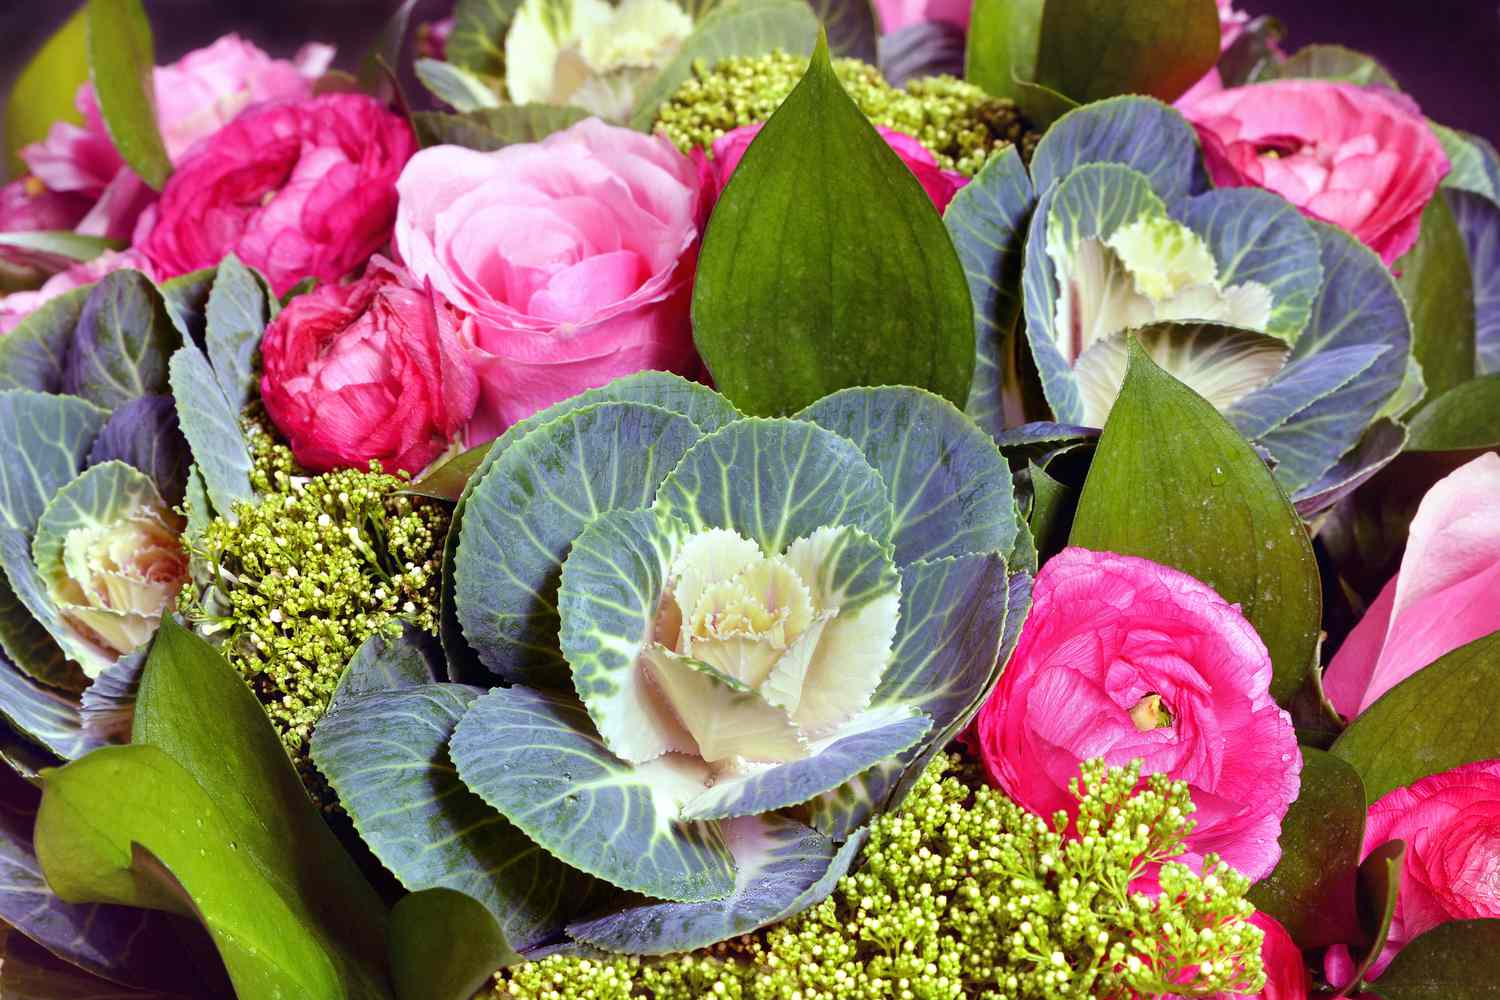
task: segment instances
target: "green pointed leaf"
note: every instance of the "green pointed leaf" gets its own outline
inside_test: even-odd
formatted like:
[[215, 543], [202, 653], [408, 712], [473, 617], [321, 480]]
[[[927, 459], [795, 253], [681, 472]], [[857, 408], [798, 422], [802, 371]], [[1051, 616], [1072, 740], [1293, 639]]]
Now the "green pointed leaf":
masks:
[[920, 185], [845, 93], [834, 74], [825, 45], [817, 50], [806, 75], [756, 137], [716, 206], [704, 240], [693, 297], [694, 339], [719, 389], [745, 411], [759, 415], [793, 412], [834, 391], [853, 385], [907, 384], [929, 389], [961, 406], [967, 400], [974, 362], [974, 325], [967, 285], [952, 242]]
[[1303, 764], [1299, 794], [1284, 819], [1279, 840], [1282, 855], [1275, 869], [1250, 890], [1249, 898], [1259, 910], [1277, 919], [1301, 948], [1313, 949], [1350, 941], [1359, 933], [1355, 908], [1357, 872], [1363, 840], [1366, 800], [1361, 780], [1350, 766], [1327, 752], [1304, 746], [1301, 750]]
[[1311, 44], [1303, 47], [1286, 59], [1268, 64], [1274, 77], [1280, 79], [1317, 79], [1354, 84], [1358, 86], [1374, 86], [1399, 91], [1400, 87], [1392, 76], [1375, 58], [1343, 46], [1327, 44]]
[[573, 697], [520, 687], [494, 688], [476, 701], [455, 730], [450, 749], [460, 776], [466, 785], [559, 860], [621, 887], [666, 900], [698, 902], [728, 897], [735, 885], [734, 862], [717, 823], [684, 823], [675, 818], [685, 798], [701, 790], [708, 774], [702, 763], [671, 754], [637, 767], [620, 761], [603, 745], [584, 707]]
[[1320, 582], [1311, 544], [1300, 519], [1260, 458], [1212, 406], [1157, 367], [1133, 341], [1126, 383], [1105, 427], [1084, 486], [1070, 540], [1073, 545], [1149, 558], [1192, 575], [1215, 589], [1226, 600], [1238, 604], [1269, 649], [1274, 669], [1271, 693], [1283, 703], [1299, 691], [1314, 660], [1321, 615]]
[[491, 913], [475, 900], [452, 889], [435, 888], [409, 894], [397, 903], [391, 913], [391, 965], [397, 1000], [470, 1000], [488, 984], [497, 968], [520, 962]]
[[262, 281], [231, 253], [219, 265], [207, 300], [205, 346], [217, 380], [233, 411], [238, 414], [253, 399], [258, 397], [256, 360], [262, 335], [270, 318], [270, 297]]
[[483, 475], [466, 501], [462, 533], [454, 561], [455, 607], [467, 640], [490, 671], [512, 682], [530, 681], [565, 687], [568, 673], [558, 650], [556, 596], [563, 560], [577, 535], [602, 512], [620, 509], [639, 509], [649, 504], [659, 482], [701, 435], [690, 420], [647, 403], [600, 403], [559, 417], [505, 447], [498, 460]]
[[1027, 523], [1040, 553], [1055, 553], [1065, 546], [1077, 507], [1079, 491], [1053, 477], [1042, 467], [1030, 462], [1028, 466], [1033, 498], [1031, 511]]
[[825, 875], [834, 859], [834, 846], [829, 839], [795, 820], [775, 815], [742, 818], [723, 824], [725, 839], [736, 866], [736, 883], [730, 895], [721, 900], [693, 903], [647, 901], [591, 919], [575, 922], [567, 928], [570, 937], [603, 950], [633, 954], [663, 955], [705, 948], [785, 918], [789, 910]]
[[22, 147], [45, 138], [54, 123], [63, 122], [81, 126], [84, 120], [75, 105], [76, 90], [88, 79], [88, 63], [85, 34], [85, 16], [81, 8], [47, 39], [12, 84], [4, 112], [7, 172], [12, 177], [21, 176], [27, 168], [17, 155]]
[[834, 525], [859, 528], [883, 544], [892, 538], [892, 510], [885, 483], [857, 446], [846, 438], [805, 421], [789, 419], [756, 419], [737, 422], [701, 439], [663, 481], [657, 495], [656, 509], [687, 523], [694, 530], [716, 527], [730, 529], [758, 543], [765, 552], [782, 553], [792, 541], [812, 534], [819, 527]]
[[1418, 413], [1411, 423], [1407, 451], [1456, 451], [1491, 448], [1500, 445], [1500, 372], [1479, 377], [1463, 382], [1435, 398]]
[[175, 351], [169, 363], [171, 392], [177, 405], [181, 430], [188, 441], [209, 497], [216, 511], [228, 514], [235, 502], [253, 500], [254, 496], [249, 477], [253, 461], [239, 424], [239, 415], [226, 396], [207, 358], [193, 345], [189, 344]]
[[1352, 721], [1331, 748], [1332, 753], [1350, 763], [1363, 779], [1370, 803], [1394, 789], [1471, 762], [1500, 757], [1500, 706], [1490, 694], [1500, 682], [1500, 632], [1495, 632], [1455, 649], [1396, 685]]
[[357, 79], [362, 90], [373, 95], [383, 104], [390, 103], [395, 96], [394, 68], [399, 66], [407, 35], [410, 17], [417, 0], [402, 0], [384, 22], [376, 39], [361, 59]]
[[132, 269], [107, 274], [89, 292], [70, 343], [62, 380], [62, 390], [110, 409], [143, 395], [167, 393], [168, 358], [181, 341], [159, 292], [145, 275]]
[[572, 917], [600, 899], [591, 879], [563, 866], [462, 784], [449, 758], [448, 742], [460, 718], [483, 692], [475, 687], [430, 683], [355, 695], [343, 699], [317, 725], [311, 744], [313, 761], [335, 789], [363, 841], [408, 890], [443, 888], [465, 893], [488, 911], [512, 946], [523, 949], [546, 943]]
[[401, 635], [393, 639], [377, 633], [362, 644], [340, 678], [326, 712], [332, 713], [344, 701], [363, 694], [422, 686], [434, 683], [438, 678], [442, 662], [441, 649], [431, 636], [410, 622], [403, 622]]
[[182, 337], [183, 344], [191, 342], [202, 346], [205, 338], [207, 304], [217, 272], [215, 268], [205, 268], [167, 280], [159, 285], [159, 290], [166, 303], [169, 315]]
[[1500, 969], [1495, 957], [1500, 954], [1500, 919], [1449, 920], [1409, 941], [1372, 986], [1384, 1000], [1494, 1000]]
[[1369, 944], [1356, 967], [1353, 982], [1360, 982], [1378, 958], [1386, 943], [1394, 916], [1403, 877], [1407, 846], [1403, 840], [1392, 840], [1377, 846], [1359, 866], [1357, 877], [1359, 900], [1359, 917], [1365, 939]]
[[78, 263], [90, 261], [107, 251], [124, 249], [125, 244], [121, 241], [67, 231], [25, 231], [0, 233], [0, 258], [7, 258], [23, 265], [34, 264], [49, 270], [61, 270]]
[[173, 169], [157, 125], [153, 77], [155, 58], [150, 25], [141, 0], [88, 0], [86, 37], [91, 77], [103, 119], [112, 143], [133, 171], [152, 188], [160, 191]]
[[414, 124], [425, 145], [452, 144], [483, 151], [491, 151], [515, 144], [535, 142], [588, 117], [588, 113], [579, 107], [525, 104], [482, 109], [458, 115], [435, 112], [419, 112], [414, 115]]
[[798, 55], [810, 53], [818, 34], [818, 17], [804, 0], [738, 0], [716, 6], [698, 21], [678, 52], [641, 91], [631, 118], [631, 127], [650, 132], [655, 123], [658, 109], [684, 82], [693, 76], [695, 62], [710, 67], [722, 60], [734, 56], [758, 56], [777, 50]]
[[[458, 65], [424, 57], [415, 61], [414, 70], [418, 78], [430, 93], [462, 114], [488, 108], [500, 108], [501, 104], [498, 96], [485, 81]], [[420, 113], [428, 116], [433, 113]]]
[[1030, 97], [1023, 84], [1036, 79], [1036, 69], [1045, 0], [974, 0], [965, 55], [966, 63], [964, 77], [992, 95], [1012, 99], [1019, 104]]
[[1450, 170], [1442, 179], [1442, 187], [1476, 194], [1500, 204], [1500, 189], [1496, 185], [1497, 178], [1491, 174], [1494, 152], [1486, 141], [1475, 135], [1450, 128], [1429, 120], [1429, 126], [1437, 137], [1450, 162]]
[[1048, 0], [1043, 9], [1034, 80], [1082, 104], [1123, 94], [1145, 94], [1170, 103], [1212, 68], [1219, 57], [1220, 33], [1217, 6], [1209, 0], [1154, 0], [1150, 3], [1121, 4], [1115, 0]]
[[892, 540], [897, 565], [972, 553], [1009, 550], [1015, 540], [1018, 520], [1009, 468], [991, 439], [947, 401], [923, 391], [902, 387], [844, 389], [799, 412], [798, 419], [808, 420], [853, 441], [884, 480], [895, 515]]
[[453, 11], [455, 23], [446, 45], [446, 53], [448, 60], [471, 72], [502, 81], [505, 75], [504, 39], [511, 20], [522, 0], [459, 0]]
[[1412, 354], [1420, 366], [1430, 400], [1474, 376], [1476, 369], [1476, 324], [1474, 288], [1465, 242], [1446, 196], [1441, 192], [1430, 199], [1422, 214], [1420, 235], [1416, 244], [1391, 267], [1399, 276], [1397, 283], [1410, 310], [1412, 327]]
[[232, 668], [206, 643], [168, 621], [157, 636], [142, 682], [131, 747], [108, 747], [44, 776], [44, 795], [37, 822], [37, 852], [49, 881], [60, 897], [74, 901], [108, 901], [199, 916], [210, 929], [240, 996], [289, 996], [343, 1000], [390, 997], [385, 968], [386, 909], [327, 827], [305, 792], [261, 706]]
[[470, 480], [485, 461], [493, 442], [485, 443], [469, 449], [432, 467], [418, 479], [405, 488], [403, 492], [454, 502], [458, 501], [466, 492]]

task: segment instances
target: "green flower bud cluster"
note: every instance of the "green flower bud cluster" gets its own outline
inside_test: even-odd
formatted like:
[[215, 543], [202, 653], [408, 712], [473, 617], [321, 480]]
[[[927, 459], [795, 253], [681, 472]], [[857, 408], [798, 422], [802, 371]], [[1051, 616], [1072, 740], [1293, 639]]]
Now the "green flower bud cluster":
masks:
[[[1018, 142], [1027, 156], [1038, 137], [1028, 132], [1012, 101], [988, 96], [976, 86], [949, 76], [915, 79], [903, 90], [891, 86], [876, 68], [858, 59], [835, 59], [834, 71], [854, 102], [873, 123], [909, 134], [931, 151], [943, 167], [972, 177], [994, 151]], [[727, 58], [711, 65], [700, 59], [694, 63], [694, 73], [659, 107], [656, 127], [686, 153], [695, 147], [706, 149], [732, 129], [768, 119], [807, 71], [808, 60], [779, 51], [760, 56]]]
[[219, 644], [228, 661], [247, 678], [305, 779], [314, 775], [305, 753], [314, 726], [321, 717], [346, 665], [364, 641], [375, 634], [398, 636], [404, 620], [435, 634], [438, 626], [438, 582], [449, 515], [445, 505], [400, 493], [407, 480], [382, 473], [374, 461], [368, 471], [344, 470], [309, 477], [295, 465], [291, 452], [254, 420], [246, 420], [253, 461], [250, 479], [259, 501], [236, 504], [231, 516], [217, 518], [187, 540], [194, 562], [194, 582], [179, 597], [180, 612], [205, 636]]
[[[1201, 875], [1168, 859], [1180, 855], [1193, 808], [1188, 788], [1158, 775], [1141, 782], [1139, 765], [1121, 768], [1086, 762], [1072, 788], [1081, 805], [1075, 827], [1062, 812], [1047, 823], [988, 786], [955, 755], [935, 761], [900, 809], [875, 820], [857, 872], [843, 878], [828, 901], [780, 925], [695, 954], [655, 962], [635, 957], [592, 959], [556, 956], [501, 972], [494, 995], [501, 1000], [689, 1000], [698, 996], [734, 1000], [1084, 1000], [1126, 1000], [1162, 996], [1205, 997], [1219, 992], [1254, 993], [1263, 987], [1262, 932], [1249, 922], [1248, 880], [1210, 855]], [[1159, 865], [1160, 894], [1131, 891], [1131, 884], [1152, 865]]]

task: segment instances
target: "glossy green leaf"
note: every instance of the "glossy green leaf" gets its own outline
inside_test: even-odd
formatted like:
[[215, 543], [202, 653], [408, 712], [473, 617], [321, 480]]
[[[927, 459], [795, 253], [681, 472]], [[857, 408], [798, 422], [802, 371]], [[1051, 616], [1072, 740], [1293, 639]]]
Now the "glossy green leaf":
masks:
[[965, 78], [992, 95], [1022, 102], [1028, 97], [1021, 85], [1036, 78], [1036, 66], [1045, 0], [975, 0], [972, 10], [966, 53]]
[[145, 395], [168, 392], [168, 359], [181, 340], [158, 290], [142, 272], [124, 269], [104, 276], [89, 292], [68, 346], [61, 389], [109, 409]]
[[160, 190], [173, 169], [157, 124], [153, 75], [155, 56], [150, 24], [141, 0], [88, 0], [86, 33], [90, 73], [102, 117], [113, 144], [133, 171], [152, 188]]
[[383, 103], [389, 103], [394, 96], [395, 87], [391, 70], [401, 65], [401, 57], [407, 37], [409, 21], [417, 0], [400, 0], [399, 4], [384, 22], [376, 39], [360, 61], [358, 78], [361, 88]]
[[202, 346], [206, 332], [206, 317], [207, 303], [216, 273], [216, 268], [203, 268], [162, 282], [158, 287], [166, 303], [169, 315], [182, 336], [184, 343], [192, 342]]
[[402, 492], [455, 502], [464, 494], [470, 480], [485, 460], [492, 442], [485, 443], [466, 450], [430, 468]]
[[1145, 94], [1170, 103], [1213, 67], [1219, 56], [1220, 34], [1217, 6], [1209, 0], [1154, 0], [1150, 3], [1121, 3], [1116, 0], [1047, 0], [1043, 10], [1035, 74], [1032, 79], [1080, 103], [1126, 94]]
[[1372, 986], [1384, 1000], [1493, 1000], [1500, 991], [1500, 923], [1497, 918], [1444, 922], [1408, 942]]
[[462, 114], [488, 108], [499, 108], [501, 104], [499, 97], [485, 81], [457, 64], [427, 58], [415, 60], [414, 70], [418, 78], [430, 93]]
[[1474, 376], [1476, 370], [1474, 285], [1468, 262], [1468, 252], [1446, 196], [1441, 192], [1431, 198], [1422, 214], [1420, 235], [1416, 244], [1392, 266], [1412, 318], [1412, 353], [1421, 368], [1429, 399], [1443, 393]]
[[313, 761], [332, 785], [362, 839], [405, 888], [415, 891], [439, 888], [460, 891], [485, 908], [512, 946], [524, 949], [546, 943], [570, 919], [601, 898], [592, 880], [558, 862], [461, 783], [449, 757], [448, 742], [459, 720], [482, 691], [475, 687], [430, 682], [416, 686], [368, 692], [344, 698], [318, 723], [312, 741]]
[[1070, 541], [1074, 545], [1149, 558], [1184, 571], [1213, 587], [1226, 601], [1238, 603], [1269, 649], [1274, 669], [1271, 692], [1282, 703], [1297, 694], [1313, 664], [1321, 617], [1320, 582], [1311, 544], [1297, 514], [1258, 455], [1208, 403], [1160, 370], [1132, 339], [1130, 363], [1124, 387], [1104, 429], [1080, 498]]
[[1356, 877], [1362, 847], [1366, 802], [1361, 780], [1349, 765], [1328, 753], [1305, 746], [1301, 748], [1303, 764], [1299, 794], [1283, 820], [1280, 838], [1281, 857], [1272, 873], [1251, 888], [1249, 897], [1257, 909], [1275, 918], [1301, 947], [1311, 949], [1349, 941], [1357, 934]]
[[11, 258], [22, 264], [33, 263], [49, 269], [60, 270], [77, 263], [90, 261], [107, 251], [124, 249], [125, 244], [120, 241], [97, 236], [84, 235], [70, 231], [27, 231], [0, 233], [0, 258]]
[[646, 403], [602, 403], [562, 416], [508, 446], [475, 487], [466, 501], [462, 533], [454, 560], [455, 606], [467, 640], [490, 670], [509, 681], [567, 686], [567, 671], [557, 647], [556, 592], [564, 558], [579, 533], [598, 515], [609, 510], [643, 508], [651, 502], [657, 485], [701, 434], [689, 419]]
[[1433, 399], [1411, 421], [1407, 451], [1454, 451], [1491, 448], [1500, 445], [1500, 373], [1486, 375], [1463, 382]]
[[385, 908], [328, 828], [306, 794], [260, 704], [231, 667], [206, 643], [168, 620], [158, 634], [141, 684], [132, 746], [105, 748], [44, 777], [44, 795], [37, 822], [37, 852], [50, 883], [63, 899], [109, 901], [199, 916], [212, 934], [240, 995], [321, 998], [388, 998]]
[[503, 80], [505, 73], [504, 39], [511, 20], [522, 0], [460, 0], [453, 8], [454, 25], [447, 41], [445, 49], [448, 60], [472, 72], [498, 80]]
[[650, 132], [654, 125], [659, 107], [684, 82], [694, 75], [694, 64], [700, 61], [710, 67], [727, 57], [763, 55], [776, 50], [798, 55], [812, 52], [818, 33], [818, 18], [804, 0], [738, 0], [715, 7], [695, 23], [693, 30], [677, 53], [641, 91], [631, 116], [631, 127]]
[[470, 1000], [486, 986], [498, 968], [522, 961], [509, 944], [494, 917], [476, 900], [452, 889], [436, 888], [412, 893], [399, 901], [391, 911], [390, 930], [391, 964], [397, 1000]]
[[1353, 766], [1364, 782], [1367, 799], [1372, 802], [1394, 789], [1471, 762], [1500, 757], [1500, 704], [1491, 696], [1500, 680], [1500, 632], [1495, 632], [1453, 650], [1396, 685], [1352, 721], [1330, 750]]
[[482, 151], [493, 151], [513, 144], [536, 142], [555, 132], [562, 130], [588, 117], [588, 113], [580, 108], [539, 104], [525, 104], [482, 109], [463, 114], [450, 114], [439, 112], [418, 112], [413, 116], [414, 124], [424, 145], [451, 144]]
[[239, 424], [239, 413], [234, 409], [208, 360], [198, 348], [190, 344], [176, 350], [169, 362], [171, 392], [176, 402], [181, 429], [189, 444], [209, 497], [216, 511], [228, 514], [236, 501], [250, 501], [254, 496], [249, 477], [252, 461], [248, 445]]
[[1065, 546], [1077, 506], [1079, 494], [1076, 489], [1052, 477], [1043, 467], [1031, 462], [1028, 466], [1032, 493], [1032, 507], [1027, 522], [1039, 552], [1045, 554], [1055, 553]]
[[232, 253], [219, 264], [206, 305], [205, 346], [216, 378], [233, 411], [239, 413], [253, 399], [258, 398], [257, 358], [262, 335], [270, 318], [270, 296], [263, 282]]
[[392, 639], [378, 633], [362, 643], [340, 677], [325, 714], [333, 712], [347, 699], [377, 691], [388, 691], [428, 685], [438, 680], [442, 662], [441, 648], [434, 638], [412, 623], [403, 621], [400, 635]]
[[456, 729], [449, 749], [460, 776], [467, 786], [558, 859], [620, 887], [663, 899], [689, 903], [724, 898], [734, 891], [734, 863], [718, 824], [681, 822], [675, 818], [683, 799], [702, 790], [707, 766], [672, 753], [639, 767], [620, 761], [603, 745], [584, 707], [574, 697], [520, 687], [496, 688], [476, 700]]
[[809, 420], [854, 442], [885, 482], [895, 515], [892, 540], [897, 565], [966, 554], [1009, 550], [1015, 540], [1018, 519], [1008, 465], [990, 438], [950, 403], [929, 393], [904, 387], [850, 388], [824, 398], [798, 414], [799, 419]]
[[[929, 389], [961, 406], [967, 401], [974, 363], [974, 327], [967, 283], [952, 242], [920, 185], [845, 93], [834, 74], [825, 45], [820, 45], [806, 75], [756, 137], [716, 206], [702, 247], [693, 299], [694, 339], [719, 389], [742, 410], [758, 414], [791, 413], [832, 392], [853, 385], [905, 384]], [[904, 233], [899, 241], [888, 238], [893, 229]]]
[[1450, 162], [1450, 171], [1442, 178], [1442, 187], [1478, 194], [1494, 202], [1500, 201], [1500, 189], [1496, 188], [1487, 162], [1494, 153], [1484, 140], [1477, 136], [1450, 128], [1429, 120], [1429, 126], [1437, 137]]
[[1373, 57], [1340, 45], [1324, 44], [1311, 44], [1303, 47], [1286, 59], [1267, 64], [1273, 76], [1282, 79], [1307, 78], [1349, 83], [1361, 86], [1378, 86], [1400, 91], [1399, 86], [1389, 72]]
[[60, 122], [82, 125], [83, 119], [75, 104], [76, 91], [88, 78], [88, 62], [85, 34], [85, 16], [81, 8], [46, 40], [12, 84], [4, 114], [7, 165], [10, 176], [18, 176], [26, 169], [17, 152], [24, 146], [44, 139], [54, 124]]
[[1403, 840], [1392, 840], [1379, 845], [1360, 864], [1357, 875], [1360, 923], [1368, 946], [1364, 950], [1364, 956], [1356, 965], [1353, 982], [1358, 984], [1378, 958], [1388, 938], [1402, 883], [1407, 846]]

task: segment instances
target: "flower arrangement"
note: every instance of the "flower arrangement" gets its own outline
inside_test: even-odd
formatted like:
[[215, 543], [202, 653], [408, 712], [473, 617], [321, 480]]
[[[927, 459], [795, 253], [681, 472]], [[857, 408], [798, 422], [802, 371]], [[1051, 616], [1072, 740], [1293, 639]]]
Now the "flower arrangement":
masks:
[[[1211, 0], [1057, 3], [800, 0], [457, 0], [451, 19], [417, 26], [403, 3], [364, 59], [314, 43], [281, 59], [234, 35], [160, 66], [140, 0], [87, 0], [23, 75], [17, 93], [57, 98], [12, 122], [16, 177], [0, 190], [0, 863], [0, 997], [305, 998], [312, 1000], [1026, 1000], [1490, 996], [1500, 975], [1500, 601], [1500, 158], [1487, 140], [1433, 122], [1375, 59], [1331, 45], [1284, 52], [1277, 23]], [[408, 37], [424, 93], [403, 93], [395, 70]]]

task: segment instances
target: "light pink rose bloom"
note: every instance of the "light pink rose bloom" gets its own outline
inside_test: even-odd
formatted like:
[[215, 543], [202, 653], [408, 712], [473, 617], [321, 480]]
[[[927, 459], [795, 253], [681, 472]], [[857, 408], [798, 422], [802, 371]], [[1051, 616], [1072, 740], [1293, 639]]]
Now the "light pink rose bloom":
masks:
[[[942, 169], [934, 155], [910, 135], [877, 125], [877, 131], [913, 174], [940, 214], [944, 211], [952, 198], [970, 179], [961, 174]], [[708, 195], [715, 202], [765, 123], [757, 123], [733, 129], [714, 142], [711, 157], [696, 147], [692, 152]]]
[[[1236, 42], [1250, 20], [1250, 15], [1235, 9], [1232, 0], [1218, 0], [1218, 10], [1220, 33], [1220, 56]], [[1216, 65], [1201, 78], [1186, 92], [1179, 97], [1176, 103], [1185, 104], [1223, 90], [1223, 79]]]
[[159, 202], [140, 222], [135, 242], [165, 278], [214, 265], [231, 251], [266, 275], [278, 296], [306, 277], [334, 283], [359, 269], [389, 238], [396, 208], [395, 180], [417, 147], [407, 121], [363, 94], [335, 93], [308, 100], [259, 104], [193, 148], [166, 184]]
[[[154, 69], [153, 84], [158, 123], [169, 158], [176, 164], [195, 142], [217, 131], [247, 107], [260, 101], [311, 98], [313, 81], [327, 68], [334, 50], [324, 45], [308, 45], [291, 61], [275, 59], [237, 35], [229, 34], [207, 47], [193, 51], [175, 63]], [[50, 190], [81, 195], [95, 202], [93, 211], [79, 224], [79, 232], [127, 240], [139, 216], [154, 199], [154, 194], [128, 169], [109, 138], [91, 83], [80, 86], [75, 103], [86, 121], [82, 127], [68, 123], [55, 123], [45, 139], [20, 151], [31, 170]]]
[[1255, 881], [1272, 871], [1280, 855], [1278, 840], [1282, 819], [1298, 793], [1301, 758], [1291, 720], [1269, 696], [1272, 666], [1264, 644], [1239, 610], [1198, 579], [1146, 559], [1068, 547], [1045, 563], [1035, 580], [1032, 608], [1012, 659], [973, 727], [988, 777], [1019, 803], [1043, 817], [1077, 805], [1067, 789], [1083, 761], [1097, 757], [1117, 766], [1141, 758], [1144, 774], [1162, 773], [1188, 784], [1197, 809], [1183, 862], [1197, 868], [1210, 852]]
[[96, 282], [107, 274], [120, 270], [131, 269], [141, 271], [154, 281], [157, 277], [150, 263], [144, 255], [133, 249], [122, 251], [107, 251], [92, 260], [77, 264], [52, 276], [37, 290], [15, 292], [0, 298], [0, 333], [9, 332], [31, 313], [47, 302], [69, 291]]
[[1257, 911], [1250, 919], [1264, 934], [1261, 955], [1267, 982], [1260, 992], [1253, 994], [1216, 994], [1208, 1000], [1307, 1000], [1312, 986], [1311, 979], [1300, 950], [1280, 923], [1265, 913]]
[[[1402, 880], [1387, 943], [1365, 977], [1371, 979], [1383, 973], [1397, 953], [1412, 939], [1449, 920], [1500, 918], [1500, 887], [1495, 880], [1500, 868], [1500, 760], [1487, 760], [1464, 765], [1389, 792], [1371, 805], [1365, 828], [1362, 859], [1384, 843], [1399, 839], [1407, 844]], [[1353, 977], [1354, 963], [1346, 946], [1335, 946], [1325, 959], [1325, 974], [1333, 985], [1341, 987]]]
[[701, 220], [699, 180], [693, 163], [666, 140], [588, 119], [535, 143], [515, 144], [487, 154], [453, 146], [432, 147], [415, 155], [398, 181], [400, 200], [395, 232], [396, 247], [412, 273], [473, 319], [483, 394], [470, 439], [480, 443], [540, 408], [643, 368], [692, 372], [696, 363], [688, 312]]
[[1255, 84], [1226, 90], [1177, 106], [1198, 130], [1212, 182], [1221, 187], [1262, 187], [1281, 195], [1310, 217], [1341, 226], [1377, 253], [1388, 266], [1413, 245], [1419, 235], [1421, 213], [1451, 166], [1437, 139], [1409, 100], [1382, 90], [1326, 81], [1297, 79]]
[[873, 0], [881, 32], [888, 34], [915, 23], [926, 21], [942, 21], [968, 29], [974, 0]]
[[1324, 679], [1324, 689], [1335, 708], [1348, 719], [1359, 715], [1391, 688], [1450, 651], [1500, 629], [1500, 487], [1500, 455], [1489, 451], [1436, 483], [1423, 498], [1412, 521], [1401, 565], [1332, 658]]
[[445, 303], [437, 302], [400, 267], [377, 256], [363, 277], [351, 283], [325, 285], [293, 299], [267, 329], [261, 346], [265, 367], [260, 389], [268, 414], [289, 443], [299, 463], [316, 472], [339, 468], [364, 468], [374, 458], [388, 471], [419, 472], [449, 447], [470, 419], [478, 398], [477, 380], [459, 338], [460, 320]]

